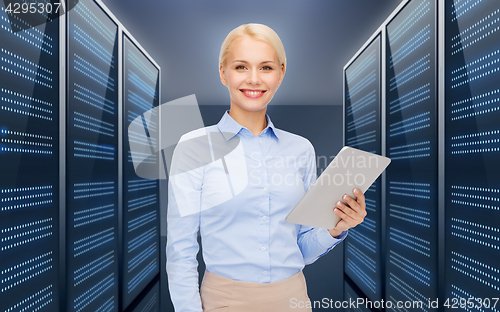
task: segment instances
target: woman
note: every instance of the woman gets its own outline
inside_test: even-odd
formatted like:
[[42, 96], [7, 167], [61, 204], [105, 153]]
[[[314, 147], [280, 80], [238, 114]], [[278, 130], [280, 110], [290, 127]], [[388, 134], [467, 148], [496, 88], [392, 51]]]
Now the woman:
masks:
[[[176, 147], [172, 164], [174, 175], [170, 175], [167, 223], [167, 271], [171, 298], [176, 311], [274, 311], [296, 311], [294, 304], [309, 300], [302, 268], [326, 253], [345, 238], [348, 229], [362, 222], [366, 214], [364, 196], [359, 190], [355, 190], [357, 202], [345, 194], [344, 200], [347, 205], [338, 202], [335, 211], [342, 219], [334, 229], [327, 230], [289, 223], [284, 220], [287, 215], [316, 179], [316, 168], [314, 148], [308, 140], [297, 135], [275, 128], [266, 112], [267, 106], [282, 82], [286, 69], [285, 51], [277, 34], [267, 26], [259, 24], [248, 24], [240, 26], [229, 33], [222, 45], [219, 62], [221, 83], [228, 88], [230, 97], [230, 110], [226, 112], [218, 124], [191, 132], [182, 138], [183, 148]], [[206, 269], [200, 291], [198, 291], [197, 255], [199, 248], [196, 237], [200, 231]]]

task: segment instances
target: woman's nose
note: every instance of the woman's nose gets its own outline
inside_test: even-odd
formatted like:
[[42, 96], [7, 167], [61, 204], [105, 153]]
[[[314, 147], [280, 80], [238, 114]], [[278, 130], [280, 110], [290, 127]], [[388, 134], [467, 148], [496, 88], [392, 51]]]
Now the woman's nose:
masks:
[[248, 73], [247, 83], [249, 84], [256, 85], [260, 85], [261, 81], [259, 72], [257, 71], [259, 70], [250, 70]]

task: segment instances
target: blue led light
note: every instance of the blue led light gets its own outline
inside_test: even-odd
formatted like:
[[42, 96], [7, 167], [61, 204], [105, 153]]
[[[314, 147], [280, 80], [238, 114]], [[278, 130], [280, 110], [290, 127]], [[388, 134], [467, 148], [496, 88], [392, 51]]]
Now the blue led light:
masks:
[[147, 224], [156, 220], [157, 219], [157, 215], [156, 211], [152, 211], [150, 212], [145, 214], [137, 218], [133, 219], [128, 222], [128, 232], [131, 232]]
[[[10, 232], [19, 232], [8, 236], [6, 235], [2, 237], [1, 242], [6, 244], [2, 245], [1, 251], [4, 251], [21, 246], [53, 235], [52, 229], [53, 227], [52, 223], [54, 219], [50, 218], [46, 218], [41, 220], [18, 225], [11, 227], [6, 228], [1, 230], [1, 234], [6, 234]], [[17, 231], [21, 229], [27, 229], [23, 232]], [[9, 245], [8, 241], [13, 241]], [[42, 225], [48, 223], [48, 225]]]
[[156, 242], [154, 242], [151, 244], [145, 249], [135, 257], [129, 260], [128, 263], [128, 270], [129, 274], [132, 271], [145, 261], [153, 256], [153, 258], [157, 250], [156, 246]]
[[426, 112], [402, 120], [395, 123], [389, 125], [390, 130], [389, 131], [391, 137], [399, 135], [407, 134], [407, 133], [419, 130], [426, 128], [430, 126], [430, 112]]
[[91, 79], [105, 87], [111, 91], [115, 91], [115, 83], [113, 78], [109, 77], [109, 75], [102, 71], [92, 64], [80, 56], [75, 54], [74, 69]]
[[149, 229], [140, 235], [132, 239], [128, 242], [128, 247], [127, 249], [129, 253], [142, 246], [146, 244], [151, 240], [155, 238], [156, 231], [156, 227], [154, 227]]
[[74, 8], [76, 13], [77, 13], [84, 19], [86, 26], [90, 26], [96, 30], [100, 34], [112, 45], [115, 43], [116, 30], [109, 27], [99, 18], [94, 14], [95, 13], [84, 4], [86, 3], [79, 2], [77, 6]]
[[390, 203], [390, 216], [405, 221], [409, 222], [413, 224], [429, 228], [430, 226], [430, 213], [416, 208], [412, 208], [394, 204]]
[[389, 262], [396, 266], [411, 276], [411, 278], [419, 281], [425, 285], [430, 287], [430, 271], [425, 269], [409, 259], [402, 256], [392, 250], [391, 249], [389, 257]]
[[375, 70], [372, 71], [372, 72], [365, 77], [357, 84], [351, 89], [349, 89], [346, 99], [349, 100], [360, 92], [365, 88], [371, 85], [372, 83], [376, 82], [377, 77], [376, 76]]
[[375, 221], [374, 221], [367, 217], [366, 216], [362, 224], [359, 224], [363, 227], [372, 232], [375, 232], [376, 230], [376, 226]]
[[352, 121], [347, 124], [347, 130], [348, 132], [356, 130], [362, 127], [370, 124], [376, 121], [376, 112], [372, 111]]
[[[53, 292], [49, 289], [52, 289], [52, 285], [48, 285], [39, 291], [22, 300], [15, 305], [5, 310], [5, 312], [24, 312], [28, 311], [33, 312], [37, 311], [41, 309], [53, 301]], [[22, 309], [18, 309], [22, 307]]]
[[157, 263], [156, 259], [153, 259], [147, 266], [129, 281], [127, 285], [128, 287], [128, 291], [129, 293], [133, 291], [140, 283], [148, 277], [156, 270], [157, 270]]
[[[413, 37], [393, 53], [391, 54], [390, 59], [390, 68], [392, 68], [404, 59], [414, 52], [431, 38], [430, 24], [428, 24]], [[391, 38], [388, 39], [391, 40]]]
[[[389, 285], [397, 292], [403, 296], [406, 300], [411, 301], [421, 301], [424, 303], [428, 302], [428, 298], [424, 296], [421, 292], [416, 289], [412, 287], [401, 278], [395, 274], [391, 272], [389, 275]], [[393, 308], [397, 307], [396, 302], [401, 300], [397, 300], [392, 296], [390, 296], [391, 300], [393, 304]], [[422, 310], [426, 312], [428, 311], [426, 303], [422, 305]]]
[[75, 98], [85, 103], [95, 107], [101, 109], [107, 113], [114, 114], [115, 108], [115, 103], [112, 101], [76, 83], [75, 82], [75, 87], [74, 92], [80, 96], [75, 96]]
[[390, 91], [394, 90], [401, 87], [401, 86], [415, 78], [419, 75], [430, 69], [429, 65], [431, 61], [430, 59], [430, 54], [427, 54], [405, 69], [401, 71], [396, 75], [390, 79]]
[[157, 184], [157, 182], [156, 181], [146, 180], [132, 180], [128, 181], [128, 191], [130, 192], [148, 189], [156, 188]]
[[[479, 294], [475, 296], [459, 287], [451, 283], [451, 287], [456, 291], [452, 291], [454, 298], [458, 298], [459, 299], [464, 298], [463, 300], [467, 301], [469, 297], [475, 299], [478, 298], [482, 300], [483, 300], [484, 296], [485, 295]], [[499, 310], [495, 308], [494, 308], [492, 304], [490, 304], [490, 307], [488, 311], [498, 312]], [[465, 306], [466, 311], [472, 311], [472, 310], [466, 307]], [[482, 312], [486, 311], [480, 308], [478, 309]]]
[[350, 70], [346, 73], [347, 79], [350, 83], [354, 80], [362, 73], [366, 70], [368, 70], [374, 66], [376, 59], [375, 54], [376, 50], [374, 50], [370, 52], [365, 56], [360, 57], [352, 66]]
[[430, 258], [430, 247], [431, 245], [429, 241], [420, 238], [416, 236], [394, 228], [390, 228], [389, 233], [389, 239], [410, 250], [416, 252]]
[[114, 229], [113, 227], [102, 231], [95, 233], [84, 238], [74, 242], [73, 252], [74, 250], [74, 257], [79, 256], [96, 248], [107, 243], [112, 242], [115, 238]]
[[135, 198], [137, 199], [132, 199], [128, 201], [128, 211], [132, 211], [152, 205], [156, 204], [157, 202], [157, 196], [158, 195], [154, 194], [152, 195], [148, 195], [143, 197]]
[[106, 219], [111, 218], [115, 215], [114, 211], [115, 211], [115, 204], [109, 204], [93, 208], [82, 210], [75, 212], [74, 217], [75, 224], [74, 226], [75, 228], [86, 225]]
[[370, 212], [375, 212], [376, 210], [376, 201], [369, 198], [365, 198], [366, 210]]
[[114, 59], [112, 53], [104, 48], [100, 43], [89, 35], [81, 28], [77, 25], [74, 25], [75, 29], [74, 33], [76, 41], [81, 44], [104, 62], [105, 65], [110, 66], [114, 69]]
[[[373, 279], [365, 273], [363, 269], [361, 269], [357, 263], [361, 260], [357, 258], [356, 257], [356, 262], [353, 260], [348, 256], [346, 259], [346, 267], [352, 271], [374, 294], [376, 291], [376, 285]], [[349, 248], [348, 251], [350, 251]]]
[[136, 87], [140, 89], [143, 93], [151, 97], [151, 98], [155, 98], [156, 97], [156, 93], [155, 86], [152, 86], [143, 81], [138, 75], [129, 71], [128, 78], [132, 83], [136, 85]]
[[[430, 194], [430, 184], [426, 183], [403, 182], [397, 181], [389, 181], [389, 194], [395, 195], [425, 199], [430, 199], [430, 196], [426, 194]], [[423, 192], [425, 194], [419, 194]]]
[[389, 37], [391, 38], [392, 45], [399, 39], [402, 38], [405, 33], [413, 28], [417, 22], [423, 18], [430, 10], [430, 1], [420, 1], [417, 7], [409, 14], [406, 17], [402, 22], [389, 33]]
[[86, 280], [90, 278], [96, 274], [110, 266], [114, 263], [114, 251], [110, 251], [104, 255], [94, 260], [80, 268], [74, 272], [74, 286], [77, 286]]
[[81, 295], [75, 298], [73, 306], [76, 312], [80, 312], [87, 306], [102, 295], [106, 294], [107, 289], [108, 291], [114, 284], [114, 279], [112, 273], [105, 278], [100, 281], [86, 291]]
[[349, 242], [348, 242], [347, 246], [347, 250], [354, 256], [359, 260], [359, 262], [367, 266], [369, 270], [370, 270], [375, 273], [376, 271], [376, 262], [370, 257], [372, 256], [367, 255], [353, 244]]
[[134, 92], [129, 90], [128, 92], [129, 97], [128, 100], [132, 103], [136, 105], [145, 111], [152, 109], [152, 104], [148, 101], [142, 98], [141, 96]]
[[114, 296], [113, 296], [110, 298], [101, 305], [96, 311], [100, 311], [105, 312], [113, 311], [115, 307], [114, 304]]
[[375, 130], [373, 130], [366, 133], [351, 137], [347, 139], [347, 145], [354, 146], [352, 145], [356, 145], [359, 147], [360, 145], [367, 144], [371, 143], [376, 141], [376, 135]]
[[352, 236], [357, 243], [363, 246], [369, 250], [375, 253], [376, 251], [376, 244], [374, 240], [356, 230], [357, 229], [350, 229], [349, 231], [349, 235]]
[[358, 100], [352, 102], [350, 106], [348, 106], [347, 111], [347, 116], [350, 116], [360, 110], [371, 105], [376, 104], [377, 99], [376, 94], [376, 90], [373, 90]]
[[156, 84], [156, 81], [158, 77], [158, 72], [156, 71], [151, 70], [149, 66], [139, 57], [132, 52], [132, 50], [128, 49], [127, 52], [127, 56], [134, 65], [154, 84]]

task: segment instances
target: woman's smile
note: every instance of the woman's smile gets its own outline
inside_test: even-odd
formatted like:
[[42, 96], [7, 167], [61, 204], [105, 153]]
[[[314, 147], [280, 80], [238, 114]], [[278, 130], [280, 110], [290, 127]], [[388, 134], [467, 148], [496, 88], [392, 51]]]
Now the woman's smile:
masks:
[[244, 89], [240, 89], [240, 90], [246, 97], [251, 98], [259, 98], [267, 91], [263, 90], [260, 90]]

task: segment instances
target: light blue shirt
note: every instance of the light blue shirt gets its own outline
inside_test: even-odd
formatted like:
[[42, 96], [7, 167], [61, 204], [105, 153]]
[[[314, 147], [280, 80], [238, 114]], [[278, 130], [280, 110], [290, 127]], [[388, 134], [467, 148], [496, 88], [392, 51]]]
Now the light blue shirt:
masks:
[[[325, 254], [345, 238], [347, 231], [335, 238], [330, 235], [328, 230], [288, 223], [285, 218], [317, 178], [315, 153], [312, 144], [305, 138], [276, 128], [266, 114], [267, 127], [256, 137], [246, 128], [237, 123], [226, 111], [219, 124], [198, 130], [207, 131], [213, 142], [217, 136], [223, 137], [218, 144], [236, 146], [232, 154], [236, 155], [217, 160], [217, 153], [210, 150], [213, 161], [209, 164], [188, 170], [179, 170], [184, 173], [170, 177], [168, 196], [166, 264], [170, 295], [176, 311], [202, 311], [199, 289], [196, 255], [200, 249], [197, 240], [198, 229], [201, 236], [204, 261], [209, 272], [238, 281], [261, 283], [277, 282], [289, 278]], [[199, 146], [177, 158], [182, 162], [199, 154]], [[180, 139], [184, 141], [201, 133], [195, 131]]]

